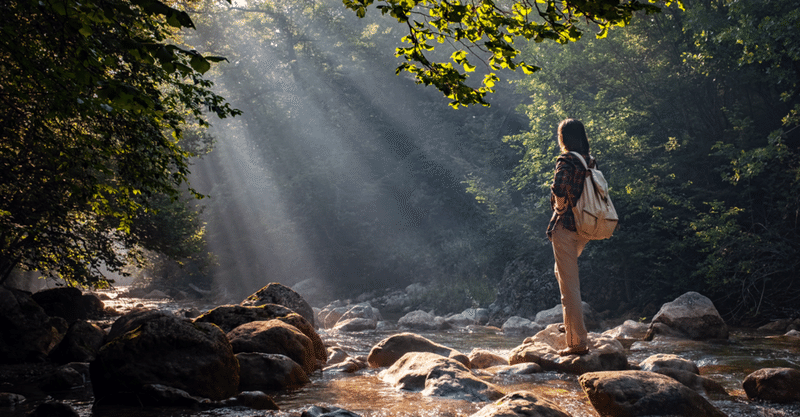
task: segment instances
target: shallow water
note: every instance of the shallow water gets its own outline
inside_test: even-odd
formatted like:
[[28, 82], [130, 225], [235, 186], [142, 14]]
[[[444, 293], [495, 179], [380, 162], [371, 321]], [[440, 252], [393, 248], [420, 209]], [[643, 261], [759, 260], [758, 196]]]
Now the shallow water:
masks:
[[[285, 413], [276, 413], [231, 407], [208, 410], [120, 408], [93, 409], [91, 393], [84, 391], [52, 394], [54, 398], [66, 401], [75, 407], [82, 417], [202, 417], [211, 416], [242, 417], [299, 415], [299, 410], [309, 405], [325, 405], [341, 407], [367, 417], [468, 417], [486, 404], [424, 397], [417, 393], [399, 391], [379, 379], [380, 369], [366, 369], [353, 374], [330, 372], [313, 374], [311, 383], [295, 391], [270, 394]], [[740, 383], [750, 372], [766, 367], [791, 367], [800, 369], [800, 341], [783, 338], [766, 338], [744, 330], [735, 330], [728, 341], [710, 342], [664, 339], [648, 342], [636, 342], [629, 349], [629, 360], [637, 363], [655, 353], [672, 353], [695, 362], [703, 375], [721, 384], [730, 397], [710, 397], [711, 402], [729, 416], [800, 417], [800, 404], [784, 405], [753, 403], [747, 400]], [[557, 404], [574, 417], [598, 417], [573, 375], [547, 372], [525, 376], [503, 377], [486, 374], [481, 377], [499, 386], [506, 393], [522, 390], [530, 391]], [[481, 348], [504, 356], [521, 343], [525, 336], [510, 337], [492, 332], [451, 331], [447, 332], [418, 332], [421, 336], [468, 354], [474, 348]], [[319, 330], [325, 345], [341, 347], [352, 356], [367, 356], [372, 346], [397, 331], [348, 333], [344, 334]], [[165, 300], [114, 299], [105, 301], [107, 306], [126, 311], [138, 305], [176, 312], [193, 307], [203, 312], [214, 305], [193, 305]], [[31, 408], [30, 403], [15, 410], [10, 416], [22, 416]]]

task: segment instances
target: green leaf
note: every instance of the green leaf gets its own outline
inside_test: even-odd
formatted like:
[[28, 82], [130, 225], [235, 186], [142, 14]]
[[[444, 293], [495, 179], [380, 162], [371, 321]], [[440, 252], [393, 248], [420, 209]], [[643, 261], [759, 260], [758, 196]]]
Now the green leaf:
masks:
[[195, 55], [191, 58], [190, 63], [191, 67], [196, 71], [202, 74], [206, 72], [211, 69], [211, 64], [203, 57], [199, 55]]

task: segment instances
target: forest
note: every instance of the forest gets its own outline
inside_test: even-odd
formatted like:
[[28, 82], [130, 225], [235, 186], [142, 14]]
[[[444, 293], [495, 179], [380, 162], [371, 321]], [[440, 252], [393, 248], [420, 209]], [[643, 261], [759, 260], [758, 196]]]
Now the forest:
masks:
[[[653, 308], [690, 290], [707, 295], [731, 324], [800, 315], [800, 162], [800, 11], [793, 0], [692, 0], [623, 10], [609, 18], [575, 18], [581, 33], [553, 14], [555, 32], [506, 28], [513, 43], [476, 43], [464, 54], [459, 45], [472, 43], [418, 31], [412, 39], [426, 37], [432, 44], [402, 42], [412, 27], [402, 6], [457, 5], [462, 2], [356, 2], [333, 0], [246, 0], [126, 1], [19, 0], [1, 5], [0, 94], [0, 283], [27, 269], [62, 279], [69, 285], [108, 285], [105, 271], [126, 272], [171, 285], [193, 284], [241, 298], [273, 280], [290, 286], [310, 278], [330, 285], [331, 297], [345, 298], [421, 282], [429, 288], [427, 303], [444, 312], [493, 303], [504, 286], [554, 282], [552, 250], [544, 232], [551, 215], [549, 188], [558, 151], [554, 130], [568, 116], [585, 122], [593, 153], [609, 183], [621, 225], [611, 239], [591, 242], [580, 259], [583, 299], [600, 311], [653, 315]], [[528, 1], [463, 2], [512, 10]]]

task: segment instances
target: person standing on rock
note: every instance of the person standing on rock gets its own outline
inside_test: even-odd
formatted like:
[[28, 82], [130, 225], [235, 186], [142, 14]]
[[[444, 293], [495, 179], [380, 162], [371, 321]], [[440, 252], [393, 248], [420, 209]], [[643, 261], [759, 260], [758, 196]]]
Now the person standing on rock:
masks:
[[582, 194], [586, 172], [581, 161], [571, 151], [581, 154], [589, 167], [593, 167], [596, 163], [589, 153], [590, 149], [587, 135], [583, 123], [574, 119], [564, 119], [558, 126], [558, 138], [561, 154], [557, 160], [554, 179], [551, 189], [551, 204], [553, 214], [546, 233], [552, 244], [555, 260], [555, 274], [560, 289], [567, 348], [558, 351], [559, 355], [581, 355], [589, 352], [588, 335], [584, 322], [580, 292], [579, 271], [577, 261], [588, 240], [578, 235], [572, 209]]

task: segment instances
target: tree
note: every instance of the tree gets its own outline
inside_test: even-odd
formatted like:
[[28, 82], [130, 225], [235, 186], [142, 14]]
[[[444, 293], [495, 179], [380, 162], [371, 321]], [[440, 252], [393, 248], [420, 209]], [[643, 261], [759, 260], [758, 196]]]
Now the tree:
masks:
[[[686, 2], [686, 12], [671, 10], [641, 19], [605, 38], [563, 46], [530, 43], [522, 57], [535, 56], [547, 63], [543, 70], [517, 83], [530, 96], [524, 109], [531, 122], [529, 131], [505, 139], [524, 154], [512, 177], [501, 183], [474, 178], [472, 191], [489, 206], [499, 227], [515, 231], [523, 218], [535, 219], [534, 236], [520, 233], [517, 246], [536, 249], [550, 213], [548, 199], [556, 148], [554, 129], [560, 119], [577, 116], [586, 122], [592, 149], [612, 187], [612, 197], [621, 216], [620, 228], [611, 240], [591, 243], [581, 257], [582, 289], [596, 308], [653, 315], [657, 306], [687, 291], [699, 291], [709, 296], [726, 319], [736, 321], [795, 315], [800, 295], [797, 270], [800, 245], [798, 151], [800, 147], [795, 110], [798, 106], [797, 33], [800, 16], [791, 0], [769, 2], [745, 1], [730, 3], [711, 1]], [[524, 204], [515, 203], [514, 194], [522, 193]]]
[[[493, 71], [521, 68], [524, 73], [529, 74], [541, 68], [518, 59], [519, 52], [514, 43], [514, 38], [522, 38], [540, 43], [549, 40], [564, 44], [579, 40], [587, 29], [596, 29], [598, 38], [604, 38], [612, 26], [626, 26], [631, 20], [635, 12], [642, 11], [649, 14], [659, 12], [657, 4], [670, 5], [681, 1], [666, 0], [632, 1], [606, 0], [520, 0], [506, 1], [480, 0], [476, 1], [420, 0], [379, 0], [376, 7], [384, 15], [388, 14], [407, 26], [408, 34], [401, 39], [410, 46], [396, 48], [396, 55], [406, 60], [397, 68], [397, 72], [406, 71], [414, 75], [417, 83], [434, 86], [450, 99], [453, 107], [474, 104], [489, 105], [484, 99], [486, 94], [494, 91], [493, 87], [499, 79], [494, 72], [486, 73], [479, 88], [467, 86], [467, 73], [475, 71], [475, 60], [481, 61]], [[352, 10], [360, 17], [364, 17], [368, 8], [375, 0], [343, 0], [346, 7]], [[441, 44], [449, 43], [453, 53], [447, 58], [434, 52], [433, 40]], [[470, 61], [469, 54], [476, 57]], [[459, 70], [453, 64], [464, 69]]]
[[206, 135], [185, 135], [191, 129], [208, 126], [207, 113], [222, 118], [240, 114], [211, 90], [212, 84], [202, 76], [220, 57], [203, 55], [177, 43], [178, 30], [194, 27], [189, 15], [157, 0], [14, 0], [0, 4], [0, 224], [0, 283], [18, 266], [63, 278], [70, 284], [104, 284], [101, 268], [118, 271], [130, 261], [141, 260], [141, 248], [153, 247], [153, 236], [141, 233], [163, 197], [176, 198], [185, 190], [190, 158], [209, 146]]

